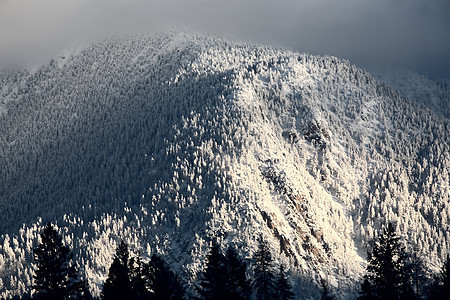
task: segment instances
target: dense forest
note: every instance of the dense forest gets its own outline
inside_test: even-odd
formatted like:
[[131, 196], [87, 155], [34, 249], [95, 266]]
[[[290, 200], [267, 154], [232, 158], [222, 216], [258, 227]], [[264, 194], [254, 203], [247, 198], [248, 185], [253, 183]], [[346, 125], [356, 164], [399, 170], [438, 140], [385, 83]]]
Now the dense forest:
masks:
[[[314, 297], [321, 293], [321, 283], [338, 297], [359, 297], [360, 281], [366, 270], [368, 251], [386, 224], [393, 222], [408, 254], [423, 258], [425, 267], [437, 275], [449, 252], [450, 227], [450, 123], [448, 117], [448, 84], [426, 85], [433, 92], [433, 105], [426, 107], [425, 93], [404, 94], [403, 89], [390, 87], [345, 60], [301, 54], [268, 47], [243, 44], [208, 37], [173, 32], [101, 42], [62, 56], [32, 70], [13, 70], [0, 72], [0, 296], [7, 298], [28, 293], [33, 285], [34, 248], [38, 246], [41, 233], [48, 222], [52, 222], [71, 252], [86, 285], [93, 296], [100, 297], [119, 241], [124, 239], [132, 256], [139, 253], [148, 265], [155, 254], [183, 280], [183, 286], [194, 286], [203, 270], [213, 241], [220, 246], [220, 254], [231, 246], [242, 259], [251, 259], [258, 250], [260, 233], [270, 247], [276, 275], [282, 266], [288, 274], [293, 294]], [[422, 91], [419, 81], [414, 81], [417, 90]]]
[[[103, 284], [100, 298], [105, 300], [124, 299], [136, 300], [143, 299], [203, 299], [210, 300], [231, 299], [286, 300], [304, 297], [293, 293], [289, 276], [284, 265], [280, 263], [278, 271], [275, 269], [270, 247], [261, 234], [258, 239], [258, 248], [251, 259], [240, 258], [237, 251], [230, 246], [225, 250], [213, 240], [205, 260], [202, 272], [192, 286], [185, 286], [182, 281], [158, 255], [154, 254], [146, 261], [139, 253], [130, 253], [128, 246], [122, 239], [118, 245], [106, 279]], [[450, 295], [450, 254], [438, 274], [432, 274], [426, 269], [422, 259], [407, 252], [403, 242], [397, 234], [393, 224], [389, 223], [372, 243], [372, 247], [368, 252], [368, 262], [366, 273], [361, 280], [359, 300], [378, 299], [448, 299]], [[41, 234], [41, 243], [33, 249], [35, 261], [35, 273], [33, 280], [32, 290], [25, 293], [22, 298], [54, 300], [63, 299], [94, 299], [89, 290], [87, 283], [79, 274], [70, 249], [63, 244], [61, 237], [49, 222]], [[333, 292], [326, 281], [321, 280], [321, 299], [335, 299]]]

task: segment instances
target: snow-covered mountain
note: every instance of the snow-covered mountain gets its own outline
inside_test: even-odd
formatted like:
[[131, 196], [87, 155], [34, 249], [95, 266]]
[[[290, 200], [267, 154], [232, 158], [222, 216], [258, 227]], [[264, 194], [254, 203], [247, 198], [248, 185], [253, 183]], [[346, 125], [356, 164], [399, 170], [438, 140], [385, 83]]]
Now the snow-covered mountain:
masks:
[[392, 69], [382, 72], [378, 72], [374, 73], [375, 78], [376, 78], [385, 84], [398, 90], [403, 94], [409, 97], [418, 103], [430, 109], [433, 109], [437, 114], [442, 114], [448, 118], [450, 117], [450, 82], [447, 80], [440, 80], [438, 81], [432, 80], [423, 75], [421, 75], [409, 70], [398, 70]]
[[[430, 267], [437, 267], [450, 249], [450, 122], [447, 114], [438, 113], [403, 92], [387, 86], [348, 62], [334, 57], [319, 57], [192, 34], [174, 32], [102, 42], [58, 58], [33, 71], [3, 71], [0, 75], [0, 297], [24, 292], [30, 288], [32, 277], [32, 251], [42, 227], [48, 221], [57, 222], [66, 243], [72, 247], [94, 293], [99, 293], [118, 241], [123, 238], [145, 257], [155, 252], [164, 255], [168, 263], [188, 281], [193, 281], [201, 268], [212, 238], [217, 238], [224, 246], [235, 245], [242, 256], [249, 258], [256, 249], [256, 238], [260, 233], [270, 242], [276, 261], [289, 266], [297, 293], [303, 297], [314, 297], [320, 277], [326, 279], [342, 297], [354, 296], [364, 269], [367, 243], [387, 221], [394, 221], [412, 250], [416, 245]], [[436, 103], [449, 103], [448, 89]]]

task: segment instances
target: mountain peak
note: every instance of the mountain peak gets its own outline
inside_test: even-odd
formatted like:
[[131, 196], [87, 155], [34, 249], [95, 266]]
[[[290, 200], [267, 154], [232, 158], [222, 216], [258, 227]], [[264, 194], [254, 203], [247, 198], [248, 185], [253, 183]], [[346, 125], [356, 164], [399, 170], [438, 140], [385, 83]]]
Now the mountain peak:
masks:
[[5, 166], [0, 171], [0, 210], [13, 217], [4, 218], [0, 224], [1, 248], [0, 272], [3, 279], [12, 276], [18, 280], [4, 280], [5, 296], [22, 293], [31, 283], [31, 247], [42, 225], [49, 221], [57, 222], [85, 271], [94, 294], [98, 294], [117, 241], [123, 238], [147, 257], [154, 253], [162, 254], [174, 269], [184, 272], [187, 283], [195, 279], [212, 239], [238, 247], [240, 256], [250, 257], [256, 249], [256, 238], [260, 233], [268, 240], [277, 261], [286, 262], [297, 279], [295, 286], [301, 292], [308, 277], [315, 282], [324, 277], [339, 287], [341, 296], [351, 296], [364, 268], [367, 244], [386, 221], [395, 221], [411, 247], [419, 243], [431, 266], [446, 254], [448, 214], [449, 182], [449, 120], [420, 106], [400, 92], [380, 83], [369, 74], [339, 58], [315, 56], [181, 32], [170, 32], [101, 42], [56, 59], [33, 72], [5, 73], [0, 74], [0, 165]]

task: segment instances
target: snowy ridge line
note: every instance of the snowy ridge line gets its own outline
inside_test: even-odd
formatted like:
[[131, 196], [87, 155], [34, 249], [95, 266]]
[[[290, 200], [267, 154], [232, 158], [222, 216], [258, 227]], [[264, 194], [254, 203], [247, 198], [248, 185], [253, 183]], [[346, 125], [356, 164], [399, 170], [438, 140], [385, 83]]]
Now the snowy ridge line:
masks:
[[320, 280], [326, 278], [340, 298], [353, 298], [365, 265], [367, 244], [387, 221], [394, 221], [410, 247], [418, 246], [430, 269], [440, 264], [449, 250], [450, 148], [450, 120], [424, 107], [402, 93], [379, 82], [366, 72], [339, 58], [314, 56], [185, 33], [172, 32], [109, 41], [89, 46], [65, 59], [62, 64], [55, 60], [32, 72], [0, 73], [0, 191], [0, 288], [0, 298], [21, 295], [30, 289], [32, 278], [32, 251], [43, 225], [50, 221], [57, 224], [66, 245], [71, 246], [94, 295], [99, 294], [118, 241], [122, 238], [145, 258], [157, 252], [191, 285], [201, 270], [212, 238], [224, 245], [235, 245], [242, 257], [249, 258], [256, 250], [256, 239], [261, 233], [270, 244], [276, 260], [290, 267], [296, 295], [318, 296]]

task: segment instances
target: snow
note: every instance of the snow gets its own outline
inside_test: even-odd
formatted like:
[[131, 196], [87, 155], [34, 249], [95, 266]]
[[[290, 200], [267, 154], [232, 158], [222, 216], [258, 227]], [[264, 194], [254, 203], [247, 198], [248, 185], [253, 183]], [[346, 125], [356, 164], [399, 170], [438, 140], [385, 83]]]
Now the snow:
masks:
[[303, 291], [306, 280], [318, 283], [322, 277], [339, 290], [339, 297], [352, 297], [364, 269], [366, 245], [383, 223], [394, 219], [407, 238], [409, 247], [419, 244], [430, 265], [438, 265], [447, 250], [449, 215], [441, 210], [448, 207], [450, 162], [449, 121], [402, 94], [381, 84], [369, 74], [338, 58], [313, 56], [182, 32], [170, 32], [101, 42], [64, 55], [30, 73], [0, 74], [0, 164], [1, 194], [0, 211], [14, 211], [15, 220], [4, 217], [0, 226], [0, 275], [6, 288], [1, 297], [23, 293], [31, 284], [32, 245], [36, 244], [39, 231], [47, 221], [56, 222], [81, 263], [93, 293], [99, 294], [118, 241], [123, 238], [145, 258], [154, 253], [162, 254], [174, 270], [183, 274], [187, 282], [193, 281], [200, 270], [212, 238], [217, 238], [224, 248], [231, 244], [238, 248], [242, 256], [249, 258], [256, 249], [256, 237], [261, 233], [269, 241], [277, 263], [285, 263], [296, 277], [296, 289]]

